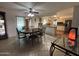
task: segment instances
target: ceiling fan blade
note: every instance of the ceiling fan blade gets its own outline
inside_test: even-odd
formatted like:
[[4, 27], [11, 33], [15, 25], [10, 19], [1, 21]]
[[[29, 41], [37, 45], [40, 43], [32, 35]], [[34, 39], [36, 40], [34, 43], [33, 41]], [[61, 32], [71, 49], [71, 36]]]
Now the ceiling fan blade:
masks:
[[30, 13], [27, 11], [26, 10], [25, 15], [28, 15]]
[[39, 14], [39, 12], [38, 12], [34, 12], [32, 13]]

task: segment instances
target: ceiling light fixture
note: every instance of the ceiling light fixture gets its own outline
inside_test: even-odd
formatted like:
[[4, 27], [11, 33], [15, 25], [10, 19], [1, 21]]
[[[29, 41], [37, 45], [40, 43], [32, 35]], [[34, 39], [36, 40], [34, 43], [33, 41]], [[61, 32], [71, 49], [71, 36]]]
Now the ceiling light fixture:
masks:
[[28, 15], [29, 17], [33, 17], [35, 15], [33, 13], [29, 13]]

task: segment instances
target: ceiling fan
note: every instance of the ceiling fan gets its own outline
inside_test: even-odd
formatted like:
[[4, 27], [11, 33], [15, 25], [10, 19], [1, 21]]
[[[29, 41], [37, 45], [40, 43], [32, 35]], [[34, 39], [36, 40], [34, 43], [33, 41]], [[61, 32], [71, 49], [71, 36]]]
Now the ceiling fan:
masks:
[[33, 16], [38, 14], [40, 13], [36, 11], [31, 8], [29, 8], [29, 11], [25, 11], [25, 12], [29, 17], [33, 17]]

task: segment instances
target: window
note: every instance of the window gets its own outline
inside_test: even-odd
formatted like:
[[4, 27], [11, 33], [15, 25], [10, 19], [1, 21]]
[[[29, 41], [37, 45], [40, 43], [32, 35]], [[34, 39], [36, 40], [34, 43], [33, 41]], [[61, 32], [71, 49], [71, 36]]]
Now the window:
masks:
[[17, 19], [17, 26], [18, 30], [22, 30], [22, 29], [25, 25], [24, 20], [25, 22], [25, 18], [21, 16], [18, 16]]

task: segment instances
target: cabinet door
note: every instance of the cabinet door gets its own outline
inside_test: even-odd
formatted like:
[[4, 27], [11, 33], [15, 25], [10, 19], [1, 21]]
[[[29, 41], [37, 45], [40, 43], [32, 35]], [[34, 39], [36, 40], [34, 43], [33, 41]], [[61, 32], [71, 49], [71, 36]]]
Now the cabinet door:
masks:
[[7, 33], [6, 26], [5, 13], [4, 12], [0, 12], [0, 39], [6, 39], [7, 37]]

